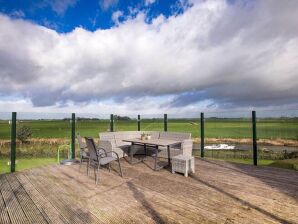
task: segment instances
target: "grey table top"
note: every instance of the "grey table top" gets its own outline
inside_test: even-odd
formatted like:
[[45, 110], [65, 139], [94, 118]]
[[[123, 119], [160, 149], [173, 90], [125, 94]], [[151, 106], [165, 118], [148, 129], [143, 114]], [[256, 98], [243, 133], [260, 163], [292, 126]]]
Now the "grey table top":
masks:
[[169, 146], [181, 143], [182, 141], [177, 140], [161, 139], [154, 139], [146, 140], [142, 140], [139, 138], [136, 138], [132, 139], [125, 139], [121, 141], [135, 143], [139, 144], [161, 146]]

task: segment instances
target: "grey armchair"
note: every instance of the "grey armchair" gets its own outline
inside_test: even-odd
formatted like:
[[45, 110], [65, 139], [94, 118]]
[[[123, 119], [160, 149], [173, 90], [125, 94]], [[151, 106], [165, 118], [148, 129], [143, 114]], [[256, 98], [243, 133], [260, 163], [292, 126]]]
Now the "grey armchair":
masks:
[[80, 150], [80, 162], [79, 171], [81, 168], [81, 166], [83, 162], [86, 162], [88, 166], [89, 156], [89, 155], [86, 143], [84, 142], [83, 142], [82, 138], [78, 132], [77, 137], [77, 138]]
[[123, 177], [120, 161], [119, 157], [117, 153], [112, 151], [107, 152], [105, 149], [97, 147], [96, 146], [93, 139], [88, 137], [85, 137], [85, 139], [89, 153], [89, 159], [87, 169], [87, 173], [89, 176], [89, 170], [90, 166], [94, 166], [95, 180], [96, 185], [98, 181], [98, 175], [100, 167], [108, 165], [108, 168], [110, 172], [110, 164], [114, 161], [118, 161], [120, 175]]

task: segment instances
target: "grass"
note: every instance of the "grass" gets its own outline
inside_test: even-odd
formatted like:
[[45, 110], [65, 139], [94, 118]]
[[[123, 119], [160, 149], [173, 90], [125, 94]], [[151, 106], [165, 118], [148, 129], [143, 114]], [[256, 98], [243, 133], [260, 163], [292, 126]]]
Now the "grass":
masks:
[[[47, 165], [56, 164], [57, 164], [57, 158], [20, 158], [22, 159], [17, 159], [16, 171], [19, 171], [31, 168], [39, 167]], [[10, 172], [10, 167], [8, 164], [9, 159], [7, 158], [5, 159], [0, 159], [0, 173], [6, 173]]]
[[[258, 166], [268, 166], [280, 168], [289, 169], [298, 171], [298, 158], [293, 158], [295, 159], [276, 160], [258, 160]], [[252, 165], [253, 163], [252, 159], [246, 159], [228, 158], [224, 159], [222, 158], [213, 158], [211, 159], [225, 161], [235, 163], [247, 164]]]
[[[233, 138], [237, 139], [242, 138], [251, 138], [251, 123], [250, 119], [215, 119], [207, 118], [205, 121], [205, 138]], [[298, 118], [287, 119], [283, 119], [268, 119], [258, 120], [257, 127], [258, 138], [263, 139], [289, 139], [298, 140]], [[33, 133], [32, 138], [69, 138], [71, 134], [71, 125], [69, 120], [37, 120], [31, 121], [27, 120], [25, 121], [19, 121], [19, 123], [30, 127]], [[98, 133], [109, 130], [109, 120], [81, 120], [76, 123], [76, 131], [80, 132], [82, 136], [98, 137]], [[193, 137], [200, 137], [199, 118], [197, 119], [168, 119], [168, 131], [181, 132], [191, 132]], [[154, 130], [159, 131], [163, 130], [163, 119], [146, 119], [141, 121], [141, 130], [146, 131]], [[129, 121], [115, 121], [115, 131], [130, 131], [137, 130], [137, 120], [131, 120]], [[10, 135], [10, 129], [8, 121], [0, 121], [0, 139], [9, 139]]]
[[291, 169], [296, 170], [298, 171], [298, 158], [294, 158], [292, 159], [281, 160], [275, 161], [274, 162], [270, 164], [270, 166], [275, 167], [283, 168], [287, 169]]

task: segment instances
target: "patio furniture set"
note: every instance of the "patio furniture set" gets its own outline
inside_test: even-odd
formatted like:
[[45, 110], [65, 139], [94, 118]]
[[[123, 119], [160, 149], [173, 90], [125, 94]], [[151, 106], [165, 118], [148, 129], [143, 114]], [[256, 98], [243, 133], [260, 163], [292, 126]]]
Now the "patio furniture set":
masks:
[[118, 161], [120, 175], [123, 177], [120, 162], [120, 158], [125, 158], [131, 165], [146, 161], [147, 156], [150, 156], [154, 158], [154, 165], [153, 170], [158, 171], [166, 165], [161, 166], [159, 160], [162, 158], [167, 159], [167, 166], [172, 166], [172, 173], [178, 172], [183, 173], [187, 177], [189, 172], [194, 173], [194, 159], [192, 156], [192, 142], [190, 133], [164, 132], [158, 132], [154, 131], [150, 132], [130, 131], [123, 132], [107, 132], [99, 134], [99, 141], [97, 145], [92, 138], [85, 137], [85, 143], [79, 134], [77, 136], [80, 148], [80, 167], [83, 162], [87, 162], [87, 173], [89, 176], [89, 170], [92, 165], [94, 168], [96, 184], [98, 181], [98, 173], [101, 166], [107, 166], [110, 171], [110, 164], [115, 161]]

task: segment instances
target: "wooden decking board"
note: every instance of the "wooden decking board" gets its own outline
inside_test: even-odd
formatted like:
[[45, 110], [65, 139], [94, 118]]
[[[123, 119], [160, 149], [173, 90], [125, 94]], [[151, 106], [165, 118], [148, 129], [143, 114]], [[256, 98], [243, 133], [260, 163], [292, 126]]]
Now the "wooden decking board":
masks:
[[[272, 181], [276, 184], [279, 184], [293, 186], [297, 186], [298, 182], [298, 180], [296, 179], [291, 178], [296, 175], [296, 171], [277, 168], [272, 167], [272, 168], [265, 167], [259, 166], [260, 167], [255, 167], [250, 165], [242, 164], [229, 164], [225, 162], [221, 161], [216, 161], [204, 160], [204, 162], [209, 164], [205, 167], [209, 167], [213, 169], [211, 170], [217, 170], [222, 172], [226, 172], [228, 171], [236, 174], [239, 173], [246, 175], [246, 176], [258, 178], [259, 180], [263, 182], [269, 180], [267, 181]], [[241, 167], [241, 169], [239, 168], [237, 167]]]
[[[45, 172], [49, 172], [52, 175], [56, 177], [54, 178], [60, 179], [60, 184], [67, 187], [68, 188], [72, 188], [74, 196], [75, 195], [76, 195], [79, 202], [83, 207], [88, 206], [87, 203], [88, 197], [85, 196], [89, 195], [90, 197], [90, 192], [89, 192], [87, 187], [86, 186], [87, 184], [82, 185], [78, 185], [78, 183], [68, 176], [62, 174], [60, 169], [60, 173], [59, 171], [59, 168], [57, 168], [56, 171], [49, 169]], [[95, 211], [96, 216], [99, 217], [103, 218], [104, 214], [102, 212], [98, 213]], [[102, 204], [101, 206], [106, 206], [106, 203], [110, 203], [108, 201], [107, 202]], [[106, 223], [108, 220], [106, 217], [105, 219]], [[93, 187], [94, 185], [94, 181], [92, 181], [93, 183]]]
[[[63, 194], [69, 196], [64, 200], [70, 200], [70, 204], [72, 200], [76, 200], [75, 201], [78, 206], [79, 207], [84, 208], [84, 212], [82, 214], [81, 218], [84, 219], [84, 214], [87, 213], [91, 216], [91, 220], [89, 221], [96, 223], [104, 223], [104, 221], [102, 221], [103, 217], [103, 213], [102, 213], [98, 216], [96, 216], [93, 212], [86, 208], [86, 203], [84, 203], [86, 199], [85, 195], [87, 192], [84, 188], [85, 185], [81, 185], [84, 183], [79, 184], [75, 182], [71, 181], [74, 179], [69, 179], [69, 177], [62, 175], [59, 169], [59, 167], [50, 167], [46, 169], [42, 169], [42, 172], [56, 179], [55, 183], [56, 185], [60, 185], [59, 189], [61, 190], [60, 194]], [[72, 194], [68, 194], [67, 188], [72, 190]], [[84, 197], [80, 197], [80, 194], [84, 195], [82, 196]]]
[[[207, 189], [203, 191], [201, 189], [200, 194], [195, 194], [195, 189], [193, 187], [189, 189], [186, 185], [181, 188], [179, 190], [178, 188], [179, 196], [176, 195], [174, 190], [169, 192], [168, 190], [170, 186], [164, 189], [154, 189], [153, 185], [147, 187], [152, 191], [156, 190], [157, 191], [164, 195], [168, 198], [174, 198], [176, 202], [179, 201], [185, 204], [190, 205], [200, 210], [200, 213], [212, 220], [219, 222], [221, 218], [226, 216], [229, 213], [236, 207], [244, 207], [243, 205], [239, 205], [239, 203], [233, 199], [227, 198], [223, 195], [219, 195], [218, 192], [214, 192], [211, 194], [212, 189]], [[249, 211], [245, 218], [250, 222], [255, 221], [251, 219], [252, 217]], [[172, 182], [173, 186], [176, 184]], [[224, 200], [220, 199], [221, 196]], [[185, 190], [188, 193], [184, 193]], [[194, 192], [193, 194], [190, 192]]]
[[36, 206], [22, 186], [16, 178], [15, 175], [10, 175], [6, 177], [8, 178], [7, 179], [10, 185], [10, 186], [14, 193], [19, 203], [23, 210], [23, 211], [27, 218], [30, 223], [41, 223], [39, 224], [47, 223], [47, 222]]
[[[60, 168], [58, 168], [60, 172], [55, 172], [56, 175], [60, 175], [63, 174], [66, 176], [62, 177], [65, 183], [68, 184], [75, 180], [73, 174], [77, 175], [76, 181], [77, 180], [78, 180], [82, 183], [83, 181], [85, 187], [88, 189], [84, 189], [84, 194], [89, 195], [90, 195], [92, 200], [92, 196], [95, 196], [93, 192], [94, 192], [98, 194], [103, 195], [103, 191], [104, 192], [111, 189], [110, 186], [108, 187], [101, 186], [99, 190], [94, 189], [94, 179], [90, 177], [89, 178], [83, 175], [80, 174], [82, 173], [77, 173], [76, 169], [72, 169], [67, 172], [67, 167], [63, 167], [63, 170], [60, 166]], [[148, 219], [140, 214], [138, 215], [140, 216], [132, 216], [128, 213], [123, 217], [124, 214], [119, 209], [120, 206], [123, 211], [123, 207], [127, 204], [125, 201], [120, 201], [117, 203], [110, 202], [112, 198], [110, 196], [107, 198], [101, 197], [102, 204], [97, 204], [99, 208], [104, 206], [105, 207], [110, 207], [109, 211], [115, 213], [110, 215], [110, 216], [115, 216], [116, 219], [118, 219], [114, 221], [125, 223], [125, 222], [129, 223], [135, 221], [142, 222], [140, 221], [148, 220]], [[119, 182], [120, 183], [115, 186], [117, 187], [123, 187], [122, 183], [126, 183], [125, 182], [122, 178], [114, 177], [114, 181], [117, 178]], [[82, 189], [77, 189], [79, 191], [75, 192], [79, 195], [81, 192], [82, 194]], [[75, 187], [74, 186], [74, 190], [80, 185], [73, 183]], [[88, 186], [93, 186], [92, 192], [87, 190], [91, 188]], [[107, 174], [100, 172], [100, 176], [105, 175]], [[86, 206], [88, 206], [88, 199], [86, 202]], [[95, 202], [93, 199], [91, 204], [94, 204]], [[90, 209], [92, 209], [93, 205]], [[118, 214], [116, 216], [114, 214]], [[92, 173], [91, 176], [93, 176]], [[141, 217], [142, 219], [139, 218]]]
[[[61, 168], [60, 167], [61, 173], [64, 173], [63, 169]], [[105, 174], [104, 170], [103, 173], [101, 170], [101, 175], [105, 175]], [[190, 222], [190, 221], [189, 219], [185, 219], [185, 223], [186, 221]], [[107, 193], [109, 194], [113, 194], [112, 190], [111, 192]], [[73, 172], [71, 172], [76, 174], [76, 172], [72, 169]], [[116, 201], [114, 202], [113, 203], [113, 204], [117, 204], [117, 201]], [[139, 216], [139, 214], [137, 214], [134, 212], [135, 215]], [[125, 186], [121, 186], [122, 190], [124, 187]], [[127, 194], [123, 193], [125, 194], [121, 193], [124, 195], [129, 195]], [[137, 220], [140, 222], [142, 222], [142, 220]], [[119, 191], [118, 189], [113, 189], [116, 191], [118, 190]], [[125, 198], [123, 198], [123, 201], [125, 201]], [[69, 175], [72, 175], [70, 172], [69, 173]], [[92, 183], [93, 184], [94, 184], [93, 180]], [[127, 189], [128, 191], [130, 190], [128, 189]], [[163, 205], [166, 206], [166, 204]], [[128, 216], [128, 214], [125, 215]], [[182, 219], [182, 217], [179, 218]], [[65, 169], [67, 169], [66, 167]], [[70, 171], [72, 170], [68, 170]], [[119, 195], [119, 192], [118, 193]]]
[[[153, 179], [149, 177], [151, 176], [145, 176], [144, 178]], [[205, 206], [202, 206], [203, 210]], [[168, 178], [167, 181], [169, 181]], [[170, 197], [170, 195], [167, 196]], [[199, 199], [198, 201], [200, 201]], [[206, 211], [205, 213], [207, 213]], [[247, 218], [249, 218], [248, 216]], [[155, 173], [154, 172], [154, 174], [155, 174]], [[152, 173], [152, 175], [153, 175], [153, 174]], [[139, 178], [140, 178], [140, 177], [139, 176]], [[151, 190], [152, 190], [152, 189], [151, 188]], [[218, 202], [218, 201], [217, 200], [217, 202]], [[210, 216], [209, 215], [209, 217], [210, 217]], [[218, 221], [218, 220], [217, 219], [217, 221]]]
[[[146, 165], [141, 163], [133, 166], [122, 160], [124, 178], [119, 177], [117, 172], [100, 171], [100, 179], [99, 184], [95, 186], [93, 171], [87, 178], [85, 165], [79, 172], [79, 166], [49, 166], [25, 171], [14, 174], [3, 175], [4, 179], [0, 177], [1, 190], [0, 209], [4, 207], [0, 213], [0, 222], [7, 223], [32, 223], [40, 219], [50, 223], [298, 223], [298, 172], [269, 168], [232, 164], [220, 161], [212, 161], [201, 159], [196, 159], [196, 174], [187, 178], [178, 174], [172, 174], [167, 170], [153, 171], [147, 167], [153, 164], [149, 158]], [[112, 168], [118, 171], [117, 163]]]
[[23, 210], [14, 194], [6, 178], [6, 176], [2, 176], [0, 180], [1, 186], [0, 190], [9, 215], [10, 220], [12, 224], [25, 224], [30, 223], [24, 213]]
[[[127, 186], [124, 190], [124, 186], [120, 187], [122, 188], [121, 195], [123, 195], [123, 198], [121, 199], [118, 197], [114, 199], [116, 200], [125, 201], [126, 198], [129, 199], [128, 196], [131, 192], [131, 191]], [[157, 198], [157, 195], [155, 191], [154, 194], [154, 195], [157, 200], [156, 199], [156, 203], [160, 201], [160, 196], [159, 194]], [[169, 207], [168, 204], [171, 204], [167, 200], [165, 204], [163, 200], [163, 207]], [[107, 194], [111, 194], [115, 191], [120, 191], [117, 189], [111, 189], [111, 191], [109, 192], [107, 192]], [[144, 189], [140, 186], [135, 185], [136, 188], [140, 188], [140, 192], [145, 191], [145, 189]], [[186, 218], [187, 217], [184, 217], [180, 216], [180, 219]], [[156, 209], [157, 211], [162, 209], [162, 206], [160, 209]], [[131, 178], [126, 178], [129, 180], [131, 180]], [[117, 201], [113, 202], [116, 204], [117, 204]], [[146, 205], [147, 204], [143, 202], [143, 204], [144, 204]], [[151, 201], [151, 198], [150, 199], [149, 201]], [[130, 183], [130, 182], [131, 181], [127, 182]], [[117, 194], [117, 192], [114, 193]], [[187, 219], [185, 219], [186, 222]], [[173, 206], [172, 209], [173, 211]], [[190, 221], [189, 219], [188, 222]], [[151, 197], [153, 196], [149, 196]], [[131, 201], [130, 199], [129, 201]]]
[[138, 193], [136, 194], [142, 194], [141, 199], [143, 197], [144, 204], [148, 203], [148, 200], [153, 206], [154, 210], [159, 211], [163, 211], [160, 213], [171, 214], [171, 218], [175, 220], [181, 220], [182, 222], [189, 223], [196, 223], [204, 221], [208, 221], [207, 220], [203, 214], [204, 214], [208, 213], [209, 217], [213, 215], [213, 214], [205, 210], [202, 210], [198, 208], [183, 202], [179, 200], [175, 200], [174, 201], [172, 197], [167, 197], [166, 195], [147, 189], [136, 184], [131, 183], [131, 185], [135, 188], [137, 188]]
[[[62, 212], [65, 217], [73, 223], [97, 223], [95, 219], [92, 218], [94, 217], [89, 217], [90, 214], [86, 211], [84, 207], [79, 207], [77, 204], [80, 202], [70, 199], [67, 193], [63, 192], [60, 185], [56, 182], [56, 180], [51, 178], [51, 177], [44, 174], [40, 175], [36, 179], [36, 175], [34, 170], [31, 171], [33, 171], [29, 178], [33, 180], [35, 185], [37, 185], [44, 195], [47, 194], [48, 198], [52, 203], [56, 205], [60, 212]], [[46, 185], [46, 187], [43, 186]]]
[[30, 179], [31, 183], [37, 187], [41, 193], [41, 194], [46, 195], [46, 199], [52, 204], [54, 204], [57, 209], [63, 217], [71, 223], [82, 223], [82, 220], [78, 219], [75, 213], [71, 212], [71, 210], [68, 206], [68, 202], [66, 204], [62, 198], [61, 199], [59, 194], [54, 194], [56, 193], [51, 192], [50, 187], [51, 189], [51, 185], [49, 185], [49, 181], [44, 179], [40, 176], [37, 180], [35, 177], [35, 174], [29, 173], [25, 174], [27, 175], [28, 179]]
[[59, 224], [68, 223], [67, 221], [59, 212], [55, 207], [55, 206], [50, 203], [31, 183], [25, 175], [21, 173], [19, 173], [16, 175], [20, 183], [21, 183], [25, 190], [31, 198], [33, 200], [45, 219], [46, 219], [48, 223]]
[[[11, 223], [10, 220], [7, 209], [2, 196], [1, 191], [0, 193], [0, 223], [7, 224]], [[2, 183], [1, 185], [2, 177], [4, 176], [0, 176], [0, 190], [2, 187]]]

